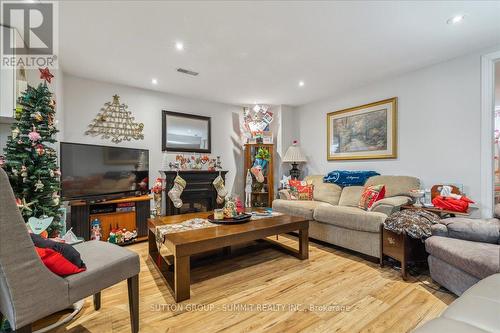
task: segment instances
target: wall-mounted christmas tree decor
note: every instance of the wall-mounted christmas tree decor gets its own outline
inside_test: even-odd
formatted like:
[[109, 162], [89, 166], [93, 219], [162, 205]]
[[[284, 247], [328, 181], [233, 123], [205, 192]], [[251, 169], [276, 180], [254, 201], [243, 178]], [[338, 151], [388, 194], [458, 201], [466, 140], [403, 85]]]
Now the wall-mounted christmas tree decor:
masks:
[[30, 218], [47, 219], [52, 218], [52, 222], [47, 230], [49, 234], [57, 233], [58, 223], [60, 219], [60, 205], [58, 193], [60, 189], [60, 173], [58, 168], [56, 152], [53, 147], [56, 142], [55, 136], [58, 131], [55, 126], [55, 104], [52, 100], [52, 95], [47, 85], [54, 76], [46, 69], [40, 69], [41, 79], [46, 80], [36, 88], [29, 86], [20, 99], [19, 103], [22, 107], [22, 111], [17, 121], [12, 125], [11, 132], [5, 150], [6, 155], [2, 167], [6, 170], [16, 198], [17, 204], [26, 223]]
[[113, 95], [113, 102], [106, 102], [92, 122], [85, 134], [95, 136], [101, 135], [101, 138], [106, 139], [112, 138], [111, 141], [115, 143], [119, 143], [123, 140], [129, 141], [133, 139], [137, 140], [144, 139], [143, 130], [144, 124], [134, 122], [134, 118], [131, 114], [131, 112], [127, 110], [128, 106], [120, 103], [118, 95]]

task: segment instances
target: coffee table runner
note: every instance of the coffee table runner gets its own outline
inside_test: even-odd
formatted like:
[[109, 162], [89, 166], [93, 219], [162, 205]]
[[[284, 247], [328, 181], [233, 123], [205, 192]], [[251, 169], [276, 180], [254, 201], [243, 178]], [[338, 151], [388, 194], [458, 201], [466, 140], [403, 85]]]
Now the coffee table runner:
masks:
[[[160, 250], [165, 238], [164, 238], [166, 234], [170, 233], [174, 233], [206, 228], [215, 227], [219, 224], [210, 223], [208, 219], [194, 218], [185, 221], [181, 223], [162, 225], [156, 227], [156, 241], [159, 252]], [[251, 220], [255, 220], [283, 215], [282, 213], [277, 212], [273, 212], [269, 214], [265, 214], [253, 213]]]

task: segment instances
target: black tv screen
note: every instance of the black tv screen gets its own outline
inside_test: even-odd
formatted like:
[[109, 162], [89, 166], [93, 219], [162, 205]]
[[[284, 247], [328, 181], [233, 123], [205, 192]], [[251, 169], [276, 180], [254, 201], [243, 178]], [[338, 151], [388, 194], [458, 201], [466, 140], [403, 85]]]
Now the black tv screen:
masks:
[[60, 147], [61, 165], [61, 178], [62, 196], [64, 200], [68, 200], [108, 196], [121, 194], [128, 195], [148, 192], [149, 163], [149, 150], [70, 143], [62, 142]]

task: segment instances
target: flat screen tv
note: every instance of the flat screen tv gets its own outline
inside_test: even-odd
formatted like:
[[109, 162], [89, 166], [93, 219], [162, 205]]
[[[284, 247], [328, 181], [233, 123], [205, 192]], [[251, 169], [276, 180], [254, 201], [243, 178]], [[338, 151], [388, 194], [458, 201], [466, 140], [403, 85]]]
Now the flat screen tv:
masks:
[[144, 194], [148, 192], [149, 162], [149, 150], [83, 144], [62, 142], [60, 147], [62, 200], [91, 199], [114, 198], [118, 197]]

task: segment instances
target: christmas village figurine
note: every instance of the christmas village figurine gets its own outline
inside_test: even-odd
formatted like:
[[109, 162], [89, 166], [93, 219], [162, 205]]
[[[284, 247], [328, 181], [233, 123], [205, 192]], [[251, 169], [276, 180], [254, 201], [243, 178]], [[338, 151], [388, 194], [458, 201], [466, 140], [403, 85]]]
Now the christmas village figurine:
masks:
[[232, 218], [237, 216], [238, 214], [236, 205], [235, 201], [229, 199], [227, 200], [226, 201], [223, 209], [224, 217], [227, 218]]
[[93, 240], [101, 240], [101, 224], [99, 220], [98, 219], [94, 219], [91, 223], [91, 235], [90, 239]]
[[155, 205], [156, 216], [160, 216], [161, 212], [161, 206], [163, 187], [163, 179], [161, 178], [157, 178], [151, 190], [154, 199]]
[[109, 244], [110, 243], [121, 245], [130, 243], [136, 240], [137, 238], [137, 231], [135, 230], [131, 231], [133, 232], [126, 230], [128, 229], [124, 228], [121, 229], [117, 227], [118, 228], [111, 229], [108, 240]]

